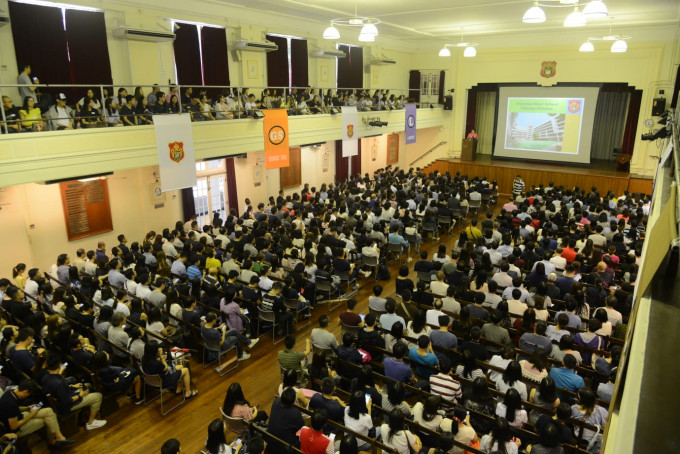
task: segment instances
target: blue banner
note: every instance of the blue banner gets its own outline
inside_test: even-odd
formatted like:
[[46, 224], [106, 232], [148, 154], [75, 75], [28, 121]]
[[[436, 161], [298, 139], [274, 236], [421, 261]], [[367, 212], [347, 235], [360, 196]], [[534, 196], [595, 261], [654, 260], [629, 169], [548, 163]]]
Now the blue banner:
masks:
[[416, 143], [416, 104], [405, 104], [405, 126], [406, 138], [405, 143], [407, 144]]

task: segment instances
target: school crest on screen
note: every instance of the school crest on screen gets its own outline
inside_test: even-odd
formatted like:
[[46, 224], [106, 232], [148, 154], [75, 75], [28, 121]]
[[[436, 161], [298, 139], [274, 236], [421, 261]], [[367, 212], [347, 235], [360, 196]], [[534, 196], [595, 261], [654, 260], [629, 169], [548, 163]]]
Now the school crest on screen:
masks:
[[581, 101], [579, 100], [570, 100], [568, 106], [568, 111], [573, 114], [579, 112], [581, 108]]
[[554, 77], [556, 73], [556, 68], [557, 62], [555, 61], [543, 61], [541, 64], [541, 69], [540, 73], [541, 77], [548, 78]]
[[354, 125], [350, 125], [352, 124], [348, 125], [347, 126], [347, 136], [350, 140], [353, 136], [354, 132]]
[[170, 159], [174, 162], [179, 163], [184, 159], [185, 155], [183, 147], [183, 142], [172, 142], [168, 143], [169, 151], [169, 155]]

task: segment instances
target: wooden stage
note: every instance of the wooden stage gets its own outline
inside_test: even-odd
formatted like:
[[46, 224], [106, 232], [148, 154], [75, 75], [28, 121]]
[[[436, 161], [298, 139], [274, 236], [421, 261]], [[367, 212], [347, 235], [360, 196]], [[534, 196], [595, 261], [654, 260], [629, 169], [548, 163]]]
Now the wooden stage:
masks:
[[500, 193], [510, 193], [513, 180], [519, 173], [528, 187], [542, 183], [546, 186], [552, 180], [556, 186], [562, 185], [566, 188], [571, 189], [575, 186], [588, 189], [595, 185], [600, 191], [613, 190], [617, 195], [621, 195], [625, 191], [652, 194], [653, 180], [630, 177], [629, 172], [615, 171], [615, 162], [609, 161], [595, 161], [587, 166], [583, 166], [554, 163], [543, 163], [532, 161], [508, 160], [493, 159], [489, 156], [477, 156], [475, 161], [464, 161], [458, 158], [439, 159], [424, 169], [426, 173], [436, 170], [442, 173], [448, 172], [452, 175], [459, 171], [462, 175], [477, 176], [486, 176], [488, 180], [497, 180]]

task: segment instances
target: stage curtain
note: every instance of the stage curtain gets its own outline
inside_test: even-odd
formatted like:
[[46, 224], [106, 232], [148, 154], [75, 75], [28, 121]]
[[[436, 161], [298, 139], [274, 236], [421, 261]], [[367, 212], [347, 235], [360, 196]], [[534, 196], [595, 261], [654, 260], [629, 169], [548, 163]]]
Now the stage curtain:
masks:
[[182, 203], [183, 220], [186, 222], [193, 216], [196, 214], [195, 204], [193, 192], [193, 188], [190, 187], [181, 189]]
[[466, 133], [466, 137], [471, 129], [475, 129], [479, 137], [477, 147], [477, 153], [488, 155], [492, 154], [493, 144], [495, 115], [496, 95], [496, 91], [490, 91], [486, 92], [479, 92], [476, 96], [476, 106], [475, 123]]
[[342, 157], [343, 145], [341, 140], [336, 140], [335, 143], [335, 177], [334, 181], [337, 183], [348, 178], [348, 159]]
[[440, 71], [439, 86], [438, 103], [441, 104], [445, 103], [444, 102], [445, 90], [445, 77], [446, 73], [445, 69]]
[[361, 176], [361, 172], [362, 140], [358, 138], [358, 154], [350, 158], [351, 160], [351, 175], [348, 176], [358, 175]]
[[191, 24], [177, 22], [179, 29], [175, 31], [175, 39], [173, 44], [176, 70], [179, 84], [185, 86], [198, 86], [203, 85], [199, 44], [198, 26]]
[[289, 70], [288, 49], [287, 38], [278, 36], [266, 35], [266, 39], [278, 45], [277, 51], [271, 52], [267, 52], [266, 56], [267, 62], [267, 83], [269, 87], [290, 87]]
[[228, 210], [235, 209], [238, 217], [239, 213], [238, 200], [237, 184], [235, 174], [235, 167], [234, 158], [226, 158], [226, 174], [227, 194], [227, 198]]
[[309, 86], [308, 65], [308, 52], [307, 41], [303, 39], [290, 39], [291, 50], [290, 48], [291, 60], [290, 64], [291, 70], [291, 85], [297, 87], [305, 87]]
[[337, 58], [337, 88], [350, 88], [350, 60], [351, 62], [350, 54], [350, 46], [346, 45], [338, 45], [338, 50], [344, 52], [347, 56], [344, 58]]
[[642, 90], [635, 90], [630, 95], [630, 99], [626, 121], [624, 135], [621, 147], [621, 153], [623, 154], [632, 155], [637, 131], [637, 126], [639, 117], [642, 95]]
[[607, 92], [601, 91], [598, 98], [594, 120], [591, 148], [591, 158], [599, 160], [612, 160], [616, 159], [613, 154], [615, 149], [620, 149], [622, 143], [630, 95], [628, 92]]
[[409, 95], [408, 93], [409, 102], [413, 102], [418, 103], [420, 102], [420, 86], [421, 76], [419, 70], [411, 70], [409, 73]]
[[[66, 9], [65, 13], [67, 37], [71, 68], [71, 79], [73, 84], [112, 85], [111, 68], [108, 49], [104, 13], [70, 9]], [[79, 99], [86, 94], [88, 88], [72, 88], [74, 99]], [[96, 95], [100, 91], [93, 86], [93, 90]]]
[[680, 96], [680, 66], [678, 66], [676, 74], [675, 83], [674, 87], [672, 100], [670, 106], [671, 108], [675, 109], [677, 105], [678, 99], [679, 94]]
[[476, 119], [477, 99], [477, 90], [474, 88], [468, 90], [467, 106], [466, 119], [466, 125], [464, 133], [465, 137], [467, 137], [467, 135], [471, 130], [476, 128], [475, 123]]
[[[226, 31], [227, 30], [223, 28], [203, 26], [201, 30], [202, 57], [203, 69], [203, 81], [205, 85], [230, 85]], [[208, 98], [214, 99], [225, 90], [222, 88], [207, 89]]]
[[[23, 3], [8, 2], [15, 53], [18, 65], [29, 64], [32, 70], [31, 77], [38, 77], [40, 83], [59, 84], [71, 84], [70, 66], [68, 57], [66, 32], [64, 28], [61, 8], [41, 6]], [[60, 92], [69, 92], [61, 86], [47, 89], [42, 87], [41, 91], [48, 92], [54, 96]], [[5, 82], [15, 83], [16, 78]], [[22, 105], [24, 100], [20, 100], [16, 105]]]

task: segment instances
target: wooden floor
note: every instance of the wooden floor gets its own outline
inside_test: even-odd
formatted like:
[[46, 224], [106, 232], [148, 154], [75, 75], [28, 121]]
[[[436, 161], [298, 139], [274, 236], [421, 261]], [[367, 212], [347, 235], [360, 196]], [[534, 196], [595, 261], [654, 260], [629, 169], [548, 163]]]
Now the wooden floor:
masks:
[[606, 189], [612, 189], [618, 195], [626, 191], [652, 194], [653, 180], [631, 177], [628, 172], [622, 172], [615, 169], [616, 163], [611, 161], [594, 161], [588, 165], [578, 165], [549, 162], [494, 159], [488, 155], [478, 155], [474, 161], [464, 161], [458, 158], [439, 159], [433, 165], [433, 169], [443, 173], [448, 171], [453, 175], [457, 172], [463, 174], [485, 176], [490, 180], [497, 180], [501, 192], [509, 192], [516, 174], [520, 174], [529, 188], [532, 184], [547, 183], [554, 180], [556, 184], [561, 184], [570, 189], [576, 186], [589, 189], [594, 185], [601, 190]]
[[[220, 417], [220, 410], [227, 388], [232, 382], [237, 381], [242, 385], [247, 399], [253, 404], [257, 404], [268, 413], [280, 381], [277, 353], [283, 348], [283, 342], [273, 345], [271, 335], [265, 335], [252, 350], [250, 359], [239, 363], [238, 369], [219, 378], [213, 367], [203, 369], [200, 363], [200, 356], [191, 359], [192, 376], [199, 391], [199, 395], [165, 417], [161, 416], [158, 399], [147, 406], [135, 406], [123, 397], [120, 402], [121, 408], [112, 415], [106, 417], [108, 424], [102, 428], [89, 432], [83, 428], [73, 437], [77, 442], [69, 452], [84, 453], [135, 453], [156, 454], [166, 439], [173, 438], [180, 440], [183, 453], [198, 453], [203, 446], [207, 433], [207, 427], [212, 420]], [[372, 293], [374, 283], [373, 276], [367, 279], [362, 276], [359, 281], [360, 288], [356, 297], [359, 302], [358, 307], [361, 313], [368, 313], [368, 298]], [[421, 248], [430, 251], [430, 258], [440, 243], [445, 243], [449, 251], [463, 226], [456, 226], [449, 235], [441, 234], [439, 242], [428, 241]], [[315, 320], [326, 311], [327, 306], [321, 305], [313, 311], [312, 324], [298, 332], [296, 349], [303, 350], [306, 338], [316, 325]], [[379, 282], [384, 288], [383, 296], [393, 295], [395, 290], [394, 279], [397, 275], [398, 263], [394, 261], [390, 266], [392, 280]], [[338, 324], [338, 314], [345, 309], [337, 308], [330, 314], [332, 330], [340, 340], [340, 328]], [[33, 453], [47, 453], [46, 445], [42, 442], [33, 448]], [[416, 254], [412, 247], [411, 255], [415, 258]]]

